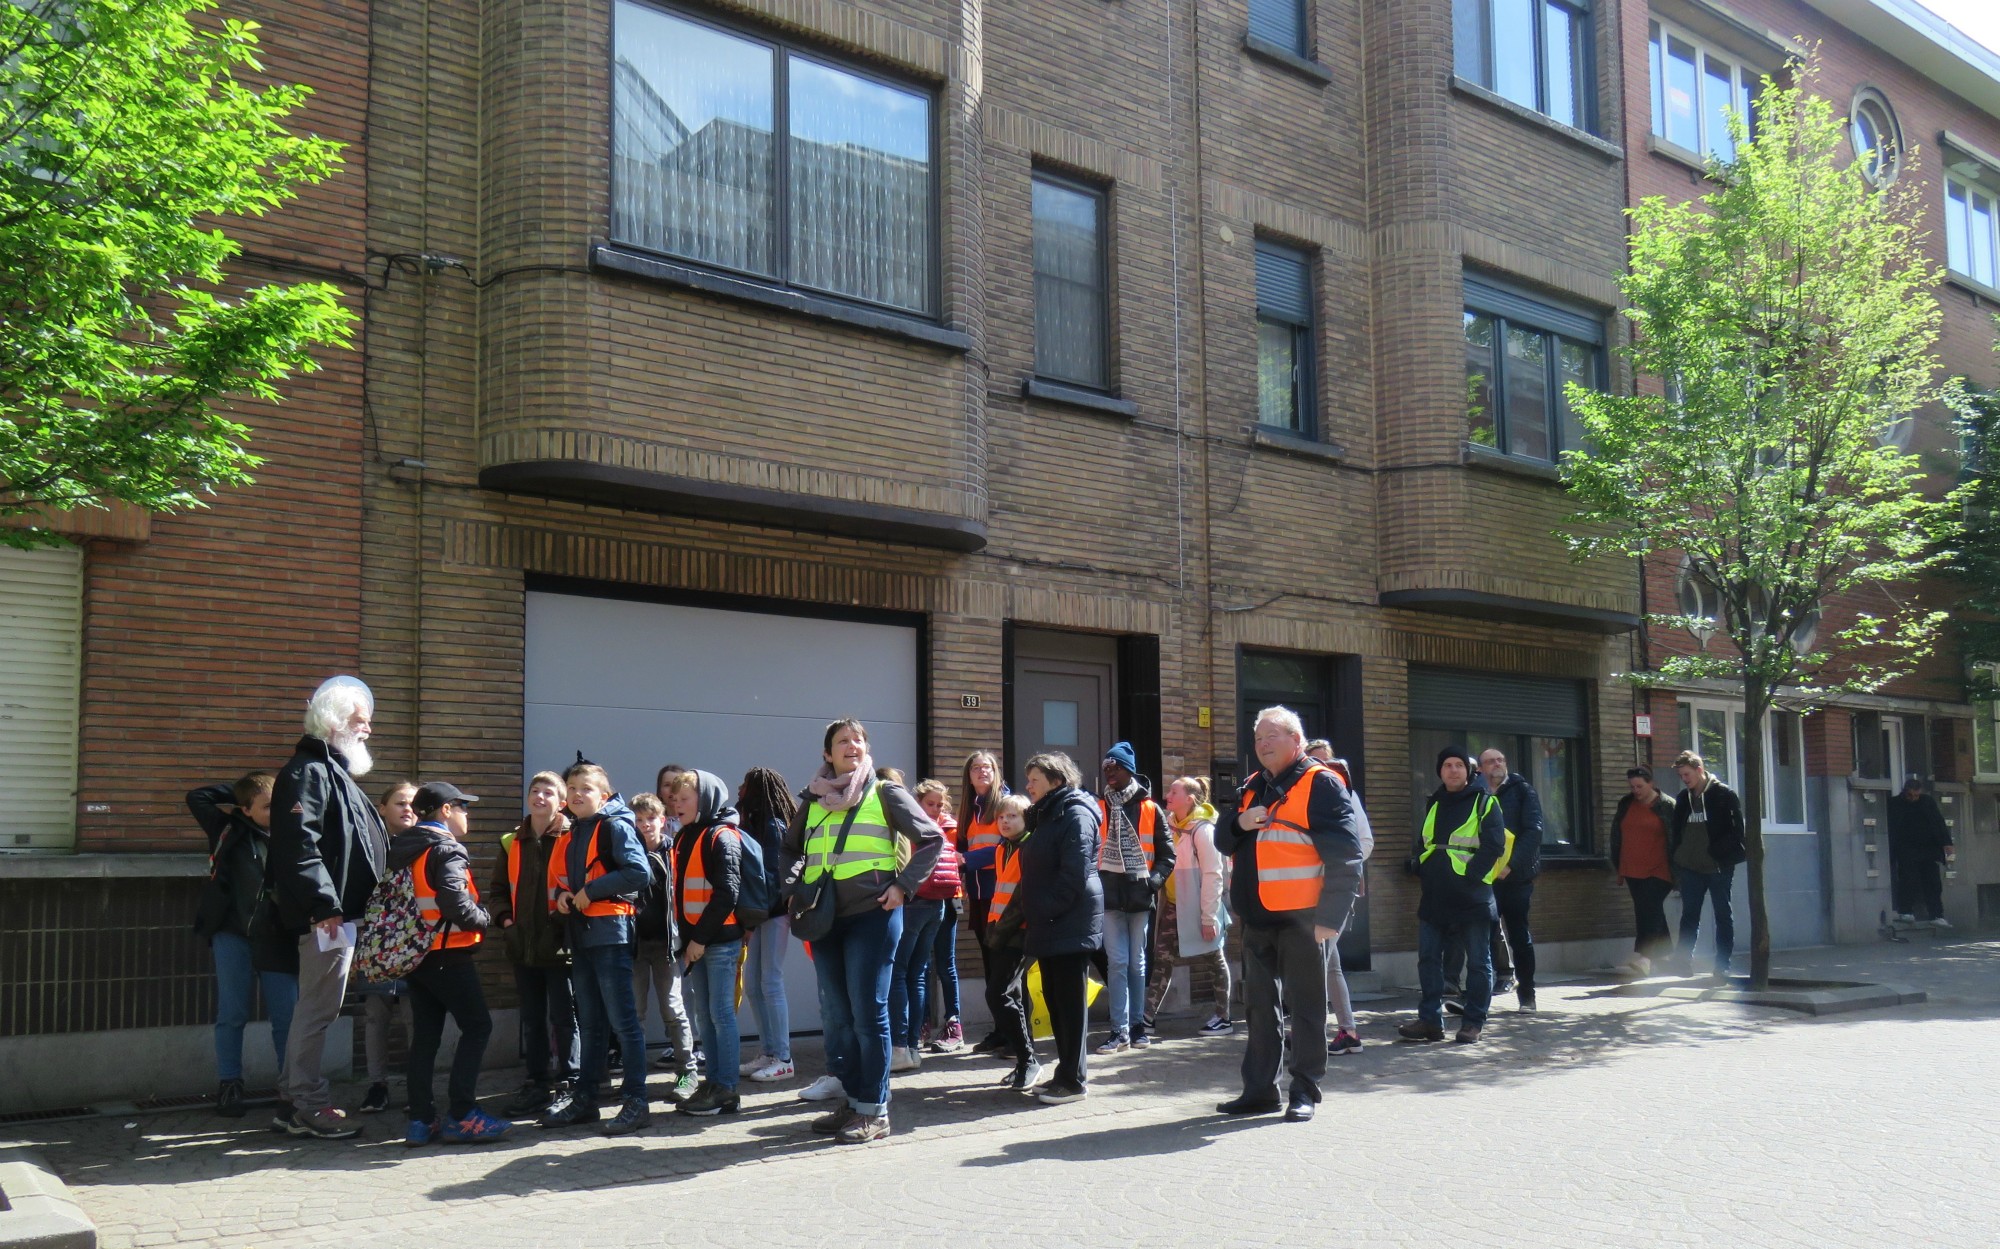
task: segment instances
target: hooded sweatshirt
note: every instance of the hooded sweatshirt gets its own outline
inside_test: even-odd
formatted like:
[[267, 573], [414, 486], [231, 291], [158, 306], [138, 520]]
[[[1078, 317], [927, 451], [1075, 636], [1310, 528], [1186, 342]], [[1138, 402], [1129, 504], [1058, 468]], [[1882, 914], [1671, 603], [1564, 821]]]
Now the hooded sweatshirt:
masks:
[[[1465, 751], [1448, 747], [1438, 757], [1439, 773], [1446, 759], [1459, 758], [1467, 764], [1470, 782], [1454, 793], [1441, 784], [1430, 796], [1426, 816], [1434, 812], [1433, 838], [1438, 849], [1424, 858], [1424, 823], [1418, 826], [1415, 842], [1421, 890], [1418, 917], [1423, 922], [1442, 927], [1490, 919], [1494, 893], [1485, 878], [1504, 854], [1506, 826], [1499, 805], [1486, 790], [1483, 779]], [[1471, 819], [1476, 806], [1484, 811], [1478, 826], [1478, 846], [1462, 875], [1456, 871], [1447, 849], [1450, 833]]]
[[[420, 856], [429, 855], [425, 868], [427, 879], [436, 896], [439, 911], [452, 930], [483, 931], [490, 927], [491, 916], [480, 904], [472, 888], [470, 853], [441, 823], [427, 821], [394, 835], [389, 844], [387, 866], [391, 873], [411, 866]], [[460, 951], [434, 951], [429, 957], [460, 953]], [[470, 958], [474, 947], [463, 947], [462, 953]]]
[[[739, 817], [725, 783], [714, 774], [696, 770], [699, 812], [695, 820], [677, 831], [673, 844], [674, 887], [673, 896], [680, 927], [678, 953], [684, 953], [689, 944], [712, 946], [742, 939], [743, 931], [735, 919], [735, 905], [740, 894], [742, 864]], [[690, 924], [678, 913], [691, 867], [699, 867], [691, 874], [705, 878], [712, 893], [699, 920]], [[693, 861], [696, 853], [702, 856], [698, 865]]]

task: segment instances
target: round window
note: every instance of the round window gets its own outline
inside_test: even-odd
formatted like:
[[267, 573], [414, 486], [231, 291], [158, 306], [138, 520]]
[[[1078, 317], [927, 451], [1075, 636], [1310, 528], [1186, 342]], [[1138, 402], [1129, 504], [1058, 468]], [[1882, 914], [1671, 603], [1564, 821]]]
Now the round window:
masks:
[[1902, 149], [1900, 129], [1893, 110], [1882, 93], [1873, 88], [1864, 88], [1856, 95], [1850, 114], [1851, 141], [1857, 158], [1864, 161], [1863, 172], [1870, 181], [1880, 187], [1894, 182], [1899, 172]]

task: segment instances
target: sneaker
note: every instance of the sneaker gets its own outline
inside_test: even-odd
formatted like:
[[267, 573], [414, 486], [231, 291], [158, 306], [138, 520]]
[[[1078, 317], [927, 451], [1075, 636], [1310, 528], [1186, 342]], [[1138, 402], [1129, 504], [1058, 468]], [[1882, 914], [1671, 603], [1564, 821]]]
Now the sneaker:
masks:
[[733, 1087], [727, 1088], [713, 1082], [707, 1082], [691, 1097], [678, 1105], [678, 1112], [696, 1117], [711, 1117], [723, 1114], [735, 1114], [740, 1108], [740, 1096]]
[[1531, 989], [1517, 991], [1517, 1010], [1526, 1013], [1535, 1013], [1537, 1009], [1537, 1001], [1535, 991]]
[[294, 1131], [294, 1109], [291, 1103], [281, 1099], [274, 1106], [270, 1127], [272, 1131], [290, 1135], [304, 1135], [303, 1131]]
[[345, 1112], [333, 1107], [322, 1107], [313, 1110], [293, 1113], [292, 1122], [297, 1126], [291, 1129], [294, 1135], [302, 1135], [331, 1140], [351, 1138], [359, 1134], [359, 1127], [353, 1124]]
[[1444, 1033], [1440, 1023], [1417, 1020], [1399, 1026], [1398, 1035], [1405, 1040], [1419, 1042], [1435, 1042], [1444, 1040]]
[[750, 1073], [748, 1078], [758, 1083], [769, 1083], [785, 1081], [795, 1077], [796, 1071], [794, 1065], [788, 1060], [772, 1058], [767, 1064]]
[[410, 1121], [406, 1130], [404, 1142], [407, 1147], [415, 1148], [427, 1145], [439, 1139], [441, 1127], [436, 1119], [430, 1121], [414, 1120]]
[[1041, 1089], [1036, 1095], [1038, 1101], [1045, 1105], [1058, 1105], [1067, 1104], [1084, 1099], [1087, 1095], [1087, 1090], [1079, 1085], [1057, 1083]]
[[1003, 1053], [1007, 1048], [1007, 1042], [996, 1032], [989, 1035], [973, 1047], [973, 1053], [982, 1055]]
[[1033, 1089], [1043, 1070], [1042, 1065], [1037, 1059], [1032, 1057], [1017, 1064], [1013, 1071], [1000, 1081], [1000, 1087], [1016, 1091], [1026, 1092]]
[[1234, 1116], [1271, 1113], [1278, 1111], [1282, 1105], [1274, 1092], [1266, 1096], [1256, 1097], [1246, 1094], [1218, 1104], [1216, 1108], [1219, 1113]]
[[1496, 994], [1500, 994], [1512, 991], [1516, 988], [1516, 978], [1508, 976], [1497, 980], [1492, 991]]
[[665, 1100], [676, 1102], [684, 1101], [694, 1096], [704, 1082], [697, 1069], [687, 1069], [680, 1072], [665, 1094]]
[[1300, 1091], [1295, 1091], [1290, 1094], [1284, 1115], [1284, 1119], [1289, 1122], [1307, 1122], [1313, 1119], [1316, 1113], [1317, 1103], [1313, 1098]]
[[371, 1084], [358, 1108], [359, 1113], [378, 1113], [386, 1110], [389, 1106], [390, 1094], [389, 1086], [384, 1081]]
[[1453, 1038], [1456, 1044], [1470, 1044], [1478, 1042], [1482, 1033], [1482, 1027], [1471, 1025], [1465, 1025], [1460, 1028]]
[[546, 1129], [569, 1127], [599, 1121], [602, 1112], [595, 1101], [572, 1091], [555, 1099], [537, 1121], [539, 1126]]
[[756, 1059], [739, 1063], [739, 1077], [746, 1077], [751, 1075], [756, 1071], [776, 1061], [773, 1057], [767, 1054], [760, 1054]]
[[853, 1119], [857, 1117], [855, 1112], [843, 1105], [811, 1120], [809, 1127], [812, 1132], [831, 1135], [837, 1133]]
[[1893, 916], [1896, 922], [1906, 923], [1916, 923], [1914, 913], [1897, 913]]
[[1341, 1028], [1329, 1045], [1329, 1055], [1343, 1055], [1357, 1053], [1363, 1048], [1363, 1044], [1357, 1034]]
[[524, 1082], [509, 1099], [502, 1104], [502, 1112], [512, 1117], [525, 1117], [539, 1114], [550, 1106], [558, 1095], [558, 1090], [531, 1079]]
[[473, 1144], [494, 1142], [502, 1139], [512, 1127], [511, 1123], [493, 1117], [476, 1105], [467, 1116], [457, 1121], [443, 1124], [441, 1139], [447, 1143]]
[[1131, 1048], [1131, 1042], [1127, 1035], [1120, 1033], [1113, 1033], [1092, 1052], [1101, 1055], [1108, 1055], [1122, 1052]]
[[244, 1084], [240, 1078], [220, 1081], [216, 1103], [216, 1114], [222, 1117], [235, 1118], [245, 1117], [246, 1109], [244, 1102]]
[[799, 1092], [799, 1099], [811, 1102], [828, 1101], [845, 1098], [846, 1093], [842, 1082], [835, 1076], [829, 1074], [818, 1078]]
[[1150, 1048], [1154, 1043], [1154, 1039], [1149, 1030], [1135, 1031], [1131, 1038], [1130, 1044], [1132, 1049], [1141, 1049]]
[[1233, 1022], [1220, 1014], [1213, 1014], [1199, 1028], [1200, 1033], [1210, 1035], [1228, 1034], [1233, 1032]]
[[635, 1096], [624, 1100], [618, 1113], [602, 1130], [604, 1136], [617, 1136], [629, 1134], [650, 1126], [650, 1108], [644, 1098]]
[[920, 1029], [917, 1046], [919, 1050], [929, 1050], [933, 1042], [933, 1034], [934, 1030], [932, 1024], [926, 1021]]
[[1445, 1000], [1444, 1007], [1445, 1013], [1454, 1016], [1464, 1016], [1465, 1008], [1462, 1002], [1455, 1000]]
[[1949, 920], [1943, 916], [1939, 916], [1930, 921], [1935, 928], [1944, 929], [1949, 929], [1953, 927]]
[[680, 1057], [676, 1048], [669, 1044], [654, 1061], [655, 1068], [662, 1069], [668, 1069], [677, 1065]]
[[932, 1053], [951, 1053], [963, 1048], [965, 1044], [962, 1024], [954, 1017], [946, 1021], [937, 1038], [931, 1042], [930, 1049]]
[[866, 1143], [886, 1138], [890, 1133], [890, 1121], [887, 1115], [871, 1116], [856, 1114], [834, 1134], [840, 1144]]
[[921, 1063], [915, 1048], [897, 1046], [891, 1048], [890, 1072], [897, 1073], [917, 1070]]

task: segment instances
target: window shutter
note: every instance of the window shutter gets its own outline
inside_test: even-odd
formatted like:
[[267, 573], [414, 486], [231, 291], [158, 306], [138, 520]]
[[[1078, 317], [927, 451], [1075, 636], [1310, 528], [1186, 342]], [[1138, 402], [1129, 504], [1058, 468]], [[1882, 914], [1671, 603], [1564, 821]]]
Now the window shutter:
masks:
[[1551, 331], [1596, 346], [1601, 346], [1606, 342], [1603, 318], [1577, 310], [1550, 304], [1475, 277], [1468, 273], [1464, 278], [1465, 303], [1470, 308], [1500, 316], [1521, 326]]
[[1258, 312], [1298, 325], [1313, 325], [1313, 305], [1310, 269], [1305, 257], [1297, 251], [1271, 244], [1259, 243], [1256, 249], [1256, 296]]
[[1410, 721], [1416, 725], [1457, 730], [1490, 729], [1552, 737], [1573, 738], [1588, 736], [1584, 684], [1578, 681], [1412, 667], [1409, 672]]
[[0, 791], [9, 797], [0, 807], [0, 849], [69, 849], [74, 843], [81, 638], [82, 552], [76, 548], [22, 550], [0, 547]]
[[1250, 0], [1249, 31], [1252, 36], [1302, 56], [1309, 54], [1304, 39], [1304, 16], [1302, 0]]

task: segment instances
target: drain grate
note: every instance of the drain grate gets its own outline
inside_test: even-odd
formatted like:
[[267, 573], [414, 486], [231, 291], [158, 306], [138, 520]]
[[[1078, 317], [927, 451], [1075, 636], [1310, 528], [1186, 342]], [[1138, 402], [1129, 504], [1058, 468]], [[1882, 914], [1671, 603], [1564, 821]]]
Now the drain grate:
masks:
[[0, 1114], [0, 1124], [42, 1122], [76, 1118], [89, 1117], [96, 1113], [92, 1108], [85, 1106], [78, 1106], [32, 1111], [15, 1112]]

